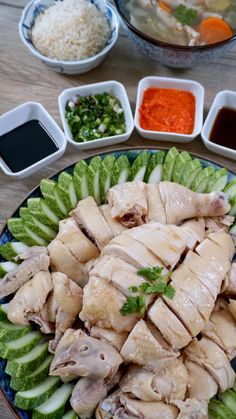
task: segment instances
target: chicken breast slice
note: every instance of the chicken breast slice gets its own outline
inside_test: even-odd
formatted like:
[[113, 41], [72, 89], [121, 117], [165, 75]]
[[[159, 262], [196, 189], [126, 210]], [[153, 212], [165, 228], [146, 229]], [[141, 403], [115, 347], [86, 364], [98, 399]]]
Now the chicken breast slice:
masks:
[[84, 289], [83, 306], [80, 316], [81, 320], [85, 322], [86, 327], [90, 329], [93, 325], [101, 328], [113, 329], [119, 333], [125, 332], [129, 332], [133, 327], [139, 318], [139, 314], [131, 314], [124, 316], [121, 315], [120, 310], [126, 301], [126, 297], [109, 282], [101, 278], [91, 277], [88, 283]]
[[197, 246], [195, 250], [199, 255], [208, 259], [209, 260], [209, 264], [216, 269], [218, 268], [218, 272], [222, 275], [223, 279], [229, 270], [230, 270], [231, 266], [230, 260], [227, 256], [227, 249], [225, 249], [223, 253], [221, 248], [215, 243], [209, 239], [207, 238], [201, 243]]
[[84, 231], [88, 238], [92, 240], [100, 250], [113, 238], [113, 234], [111, 229], [100, 212], [98, 207], [94, 198], [89, 196], [79, 202], [76, 208], [70, 212], [70, 215], [77, 223], [83, 232]]
[[196, 242], [201, 243], [204, 239], [206, 235], [205, 228], [205, 219], [203, 218], [200, 218], [196, 219], [192, 219], [185, 221], [182, 225], [181, 223], [181, 228], [188, 232], [193, 236], [196, 241]]
[[106, 329], [93, 326], [90, 332], [90, 336], [94, 337], [98, 339], [107, 341], [108, 343], [114, 347], [119, 351], [120, 351], [126, 340], [128, 336], [128, 332], [118, 333], [111, 329]]
[[155, 221], [164, 224], [166, 224], [166, 217], [164, 208], [163, 203], [161, 199], [159, 188], [157, 184], [147, 184], [146, 188], [147, 192], [147, 196], [148, 212], [147, 221]]
[[[119, 258], [134, 266], [138, 269], [145, 267], [150, 267], [157, 266], [164, 267], [164, 266], [160, 259], [153, 253], [149, 250], [141, 243], [140, 243], [132, 237], [124, 233], [114, 238], [102, 251], [101, 255], [111, 255]], [[165, 268], [162, 273], [166, 273], [168, 272]]]
[[16, 291], [21, 287], [36, 274], [41, 271], [48, 271], [50, 261], [47, 250], [45, 247], [34, 246], [36, 247], [31, 248], [22, 254], [18, 259], [23, 259], [23, 262], [15, 269], [6, 274], [0, 281], [0, 298], [7, 296]]
[[82, 232], [78, 227], [75, 221], [71, 218], [59, 221], [59, 231], [56, 238], [62, 242], [63, 244], [67, 246], [70, 251], [80, 263], [85, 263], [94, 258], [98, 257], [100, 253], [97, 248]]
[[236, 323], [234, 319], [228, 309], [228, 307], [224, 308], [220, 307], [215, 309], [211, 315], [209, 321], [206, 325], [202, 331], [202, 334], [217, 343], [224, 351], [231, 361], [236, 355]]
[[[42, 308], [45, 303], [48, 296], [53, 287], [53, 285], [50, 273], [47, 271], [39, 271], [33, 278], [27, 282], [18, 290], [13, 298], [10, 302], [8, 307], [8, 311], [7, 315], [9, 320], [14, 324], [25, 325], [29, 324], [29, 318], [33, 315], [40, 314]], [[46, 333], [52, 332], [51, 328], [46, 324]]]
[[48, 250], [50, 257], [52, 271], [60, 272], [65, 274], [80, 286], [83, 287], [87, 282], [88, 278], [88, 274], [85, 265], [80, 263], [70, 251], [60, 240], [54, 239], [48, 246]]
[[179, 224], [184, 220], [197, 217], [216, 216], [220, 216], [228, 213], [230, 209], [230, 206], [224, 193], [220, 192], [213, 192], [209, 194], [201, 194], [194, 192], [183, 186], [172, 182], [165, 181], [159, 183], [159, 188], [161, 197], [165, 210], [167, 224]]
[[236, 295], [236, 264], [235, 261], [232, 265], [230, 270], [226, 276], [226, 277], [222, 285], [221, 292], [222, 293], [235, 297]]
[[217, 383], [219, 387], [219, 390], [223, 392], [232, 387], [235, 379], [235, 373], [226, 355], [222, 349], [214, 342], [210, 339], [204, 337], [199, 340], [195, 339], [185, 348], [184, 353], [187, 359], [191, 361], [195, 362], [200, 366], [206, 369]]
[[176, 419], [208, 419], [208, 404], [207, 402], [203, 400], [191, 399], [189, 398], [184, 401], [178, 400], [175, 401], [175, 405], [180, 409], [180, 412]]
[[178, 352], [174, 352], [170, 347], [165, 341], [159, 332], [154, 327], [143, 320], [140, 320], [134, 327], [130, 333], [125, 343], [120, 352], [125, 362], [129, 362], [137, 364], [145, 367], [152, 370], [159, 369], [163, 366], [169, 363], [171, 359], [176, 358], [179, 354]]
[[209, 234], [208, 237], [209, 239], [215, 243], [220, 247], [221, 251], [224, 251], [225, 256], [227, 256], [231, 261], [233, 257], [235, 252], [235, 245], [233, 241], [232, 236], [226, 232], [220, 231], [222, 232], [213, 233]]
[[110, 379], [115, 376], [122, 361], [122, 358], [116, 349], [107, 343], [86, 335], [78, 333], [75, 340], [64, 345], [57, 351], [50, 367], [50, 375], [59, 376], [66, 373], [75, 375], [78, 377], [85, 377], [95, 379], [101, 379], [108, 378]]
[[186, 248], [193, 248], [196, 242], [196, 240], [187, 232], [181, 228], [177, 226], [173, 225], [165, 225], [155, 222], [150, 222], [145, 225], [141, 227], [143, 231], [147, 231], [147, 233], [151, 232], [156, 234], [167, 242], [169, 245], [182, 253]]
[[124, 226], [118, 221], [114, 218], [112, 218], [110, 205], [106, 204], [99, 206], [99, 209], [102, 215], [112, 231], [114, 237], [115, 236], [119, 234], [127, 228]]
[[203, 368], [194, 362], [186, 360], [185, 363], [188, 373], [188, 394], [189, 398], [208, 401], [217, 394], [218, 390], [218, 386], [216, 382], [205, 368]]
[[196, 307], [186, 293], [185, 293], [178, 288], [176, 288], [174, 298], [170, 299], [163, 295], [162, 297], [167, 305], [181, 321], [189, 332], [191, 336], [197, 336], [203, 328], [205, 324], [205, 320], [204, 319], [199, 312]]
[[116, 219], [127, 228], [128, 228], [143, 224], [146, 220], [147, 213], [148, 209], [147, 199], [146, 184], [137, 180], [136, 182], [127, 182], [121, 185], [116, 185], [109, 189], [107, 197], [109, 205], [111, 206], [111, 212], [112, 218]]
[[165, 340], [172, 346], [174, 350], [180, 349], [186, 346], [191, 340], [191, 336], [180, 320], [178, 318], [168, 307], [161, 298], [158, 298], [148, 311], [148, 317], [161, 333]]
[[197, 278], [190, 270], [186, 265], [182, 264], [171, 274], [172, 285], [176, 290], [178, 289], [188, 296], [188, 297], [197, 309], [198, 311], [204, 319], [204, 320], [208, 322], [211, 314], [215, 305], [215, 301], [210, 291]]
[[235, 321], [236, 321], [236, 301], [232, 299], [229, 299], [229, 303], [228, 307], [231, 314]]

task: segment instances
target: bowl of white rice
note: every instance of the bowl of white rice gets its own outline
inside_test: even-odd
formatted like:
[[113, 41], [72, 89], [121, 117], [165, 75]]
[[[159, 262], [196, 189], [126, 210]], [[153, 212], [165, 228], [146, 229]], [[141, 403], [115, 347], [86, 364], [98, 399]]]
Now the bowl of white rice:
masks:
[[119, 21], [114, 8], [104, 0], [32, 0], [23, 10], [19, 26], [19, 31], [21, 39], [31, 52], [34, 55], [55, 71], [66, 74], [79, 74], [87, 72], [99, 65], [104, 59], [117, 40], [119, 28]]

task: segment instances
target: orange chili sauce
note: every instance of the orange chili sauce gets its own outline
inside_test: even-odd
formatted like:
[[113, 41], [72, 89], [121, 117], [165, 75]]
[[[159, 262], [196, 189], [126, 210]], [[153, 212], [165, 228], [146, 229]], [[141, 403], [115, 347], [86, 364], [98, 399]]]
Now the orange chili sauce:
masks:
[[184, 134], [192, 134], [194, 128], [195, 116], [195, 111], [196, 101], [194, 95], [190, 92], [174, 89], [149, 88], [144, 91], [142, 103], [139, 109], [139, 123], [141, 127], [146, 130], [177, 133]]

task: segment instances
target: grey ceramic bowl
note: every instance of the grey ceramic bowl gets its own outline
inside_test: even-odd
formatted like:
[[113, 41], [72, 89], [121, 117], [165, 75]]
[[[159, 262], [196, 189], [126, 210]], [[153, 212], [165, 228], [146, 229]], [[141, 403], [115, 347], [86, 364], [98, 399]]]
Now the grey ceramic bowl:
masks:
[[147, 35], [133, 26], [129, 20], [129, 14], [126, 8], [126, 0], [114, 0], [117, 11], [121, 19], [122, 25], [127, 33], [128, 37], [131, 39], [141, 52], [153, 59], [165, 65], [176, 68], [189, 68], [201, 64], [208, 63], [215, 60], [234, 45], [236, 42], [236, 34], [228, 40], [215, 44], [203, 46], [180, 46], [166, 43], [153, 38]]

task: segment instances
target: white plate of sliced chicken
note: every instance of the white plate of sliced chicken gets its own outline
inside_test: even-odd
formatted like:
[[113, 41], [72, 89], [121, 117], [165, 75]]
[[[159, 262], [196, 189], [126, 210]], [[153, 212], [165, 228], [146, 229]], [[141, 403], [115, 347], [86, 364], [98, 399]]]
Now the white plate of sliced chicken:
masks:
[[236, 395], [235, 372], [231, 363], [236, 356], [236, 275], [235, 248], [236, 182], [233, 174], [202, 160], [196, 165], [197, 158], [171, 148], [168, 152], [158, 151], [121, 152], [114, 155], [97, 156], [88, 162], [83, 161], [51, 180], [43, 180], [38, 195], [30, 197], [19, 216], [10, 219], [1, 239], [0, 286], [0, 349], [1, 363], [8, 375], [0, 376], [4, 386], [3, 392], [15, 410], [16, 418], [47, 418], [148, 419], [175, 419], [236, 418]]

